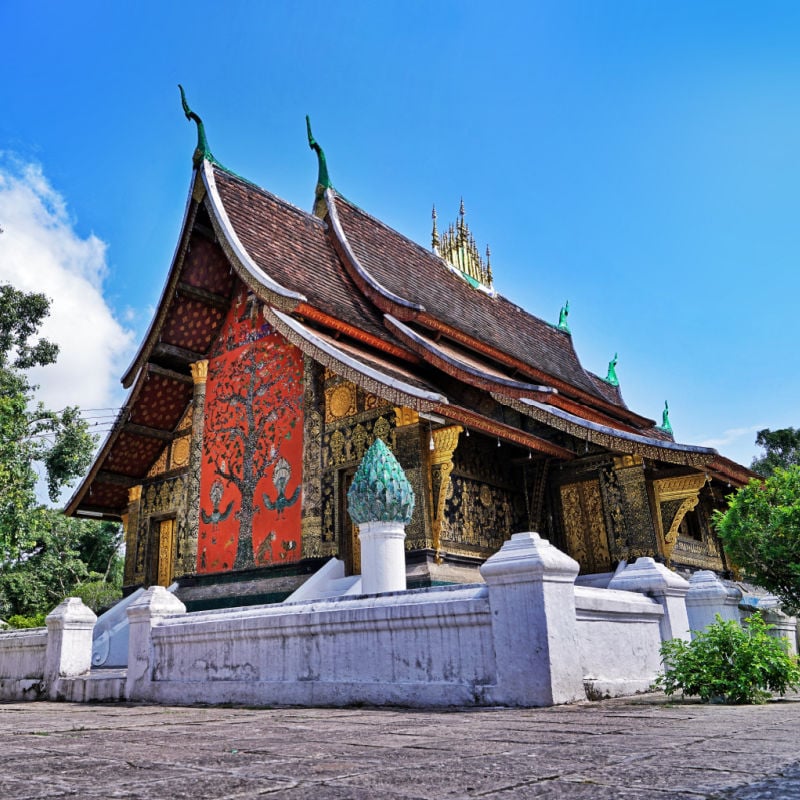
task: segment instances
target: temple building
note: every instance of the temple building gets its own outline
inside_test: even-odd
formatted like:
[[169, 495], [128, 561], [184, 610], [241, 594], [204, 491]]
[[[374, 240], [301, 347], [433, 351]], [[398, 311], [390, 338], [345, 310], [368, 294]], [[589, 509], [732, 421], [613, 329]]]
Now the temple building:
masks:
[[282, 600], [333, 555], [344, 560], [348, 574], [359, 573], [359, 539], [347, 512], [346, 493], [363, 454], [380, 437], [397, 457], [414, 489], [416, 502], [406, 541], [408, 586], [480, 580], [476, 568], [516, 531], [536, 531], [580, 562], [582, 575], [610, 572], [621, 562], [648, 554], [677, 568], [725, 571], [730, 567], [710, 523], [710, 513], [753, 474], [709, 448], [675, 442], [666, 409], [659, 424], [625, 406], [612, 360], [605, 378], [585, 370], [575, 352], [565, 307], [555, 325], [537, 318], [495, 292], [489, 251], [482, 255], [469, 230], [462, 205], [455, 223], [439, 232], [435, 210], [431, 249], [418, 245], [345, 199], [331, 184], [323, 151], [307, 130], [320, 170], [311, 214], [301, 210], [226, 169], [210, 153], [201, 119], [184, 103], [185, 115], [197, 124], [198, 142], [187, 206], [174, 257], [150, 327], [122, 382], [130, 392], [113, 428], [65, 510], [70, 514], [123, 521], [126, 536], [125, 587], [178, 583], [189, 610]]

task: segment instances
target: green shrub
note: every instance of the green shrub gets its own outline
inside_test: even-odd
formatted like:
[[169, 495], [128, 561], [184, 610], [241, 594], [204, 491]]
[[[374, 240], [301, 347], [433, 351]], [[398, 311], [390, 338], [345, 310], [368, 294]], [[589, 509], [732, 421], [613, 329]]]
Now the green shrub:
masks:
[[[100, 578], [83, 582], [79, 584], [72, 591], [73, 596], [79, 597], [90, 609], [96, 613], [111, 606], [118, 601], [123, 596], [120, 588]], [[98, 578], [94, 573], [92, 577]]]
[[44, 627], [46, 614], [42, 612], [31, 615], [22, 615], [18, 614], [10, 616], [6, 621], [11, 628], [18, 629]]
[[721, 702], [734, 704], [763, 703], [775, 692], [784, 694], [788, 688], [797, 688], [800, 683], [800, 668], [797, 657], [789, 655], [786, 640], [773, 638], [767, 633], [773, 626], [767, 625], [759, 614], [755, 613], [749, 618], [746, 629], [734, 621], [723, 621], [718, 614], [715, 622], [697, 635], [690, 644], [681, 639], [673, 639], [662, 643], [661, 654], [665, 672], [655, 682], [669, 697], [680, 691], [683, 695], [700, 697], [703, 702]]

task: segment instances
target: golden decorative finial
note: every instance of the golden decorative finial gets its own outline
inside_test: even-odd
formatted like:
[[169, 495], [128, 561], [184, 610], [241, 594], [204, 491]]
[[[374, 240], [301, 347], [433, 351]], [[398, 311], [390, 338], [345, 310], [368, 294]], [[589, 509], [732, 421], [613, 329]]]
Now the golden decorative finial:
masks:
[[435, 253], [439, 254], [439, 237], [437, 227], [437, 215], [435, 207], [435, 203], [432, 208], [432, 249]]
[[458, 219], [442, 235], [440, 240], [436, 226], [436, 215], [434, 207], [434, 250], [465, 276], [468, 281], [474, 286], [481, 285], [492, 289], [492, 273], [490, 265], [490, 251], [487, 246], [487, 259], [485, 264], [482, 258], [474, 237], [470, 231], [465, 220], [465, 204], [461, 197]]

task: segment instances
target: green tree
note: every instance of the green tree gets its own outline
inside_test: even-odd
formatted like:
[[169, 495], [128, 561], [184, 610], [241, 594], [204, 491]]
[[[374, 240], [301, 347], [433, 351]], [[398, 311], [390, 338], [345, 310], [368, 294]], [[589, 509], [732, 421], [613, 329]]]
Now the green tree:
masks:
[[95, 610], [112, 603], [121, 595], [121, 559], [119, 552], [122, 534], [119, 524], [71, 519], [52, 509], [43, 509], [40, 516], [37, 541], [34, 547], [22, 554], [14, 561], [7, 564], [0, 574], [0, 611], [7, 618], [18, 614], [27, 617], [48, 612], [67, 596], [78, 595]]
[[750, 579], [781, 598], [785, 609], [793, 613], [800, 610], [800, 466], [793, 466], [786, 469], [777, 468], [772, 476], [763, 481], [754, 479], [731, 496], [728, 511], [715, 513], [714, 521], [728, 555]]
[[764, 448], [764, 455], [754, 458], [751, 464], [751, 470], [765, 477], [772, 475], [777, 468], [787, 468], [794, 465], [800, 465], [800, 430], [791, 427], [773, 431], [769, 429], [764, 429], [757, 432], [755, 443]]
[[47, 409], [33, 398], [37, 387], [30, 383], [26, 373], [30, 368], [54, 363], [58, 353], [57, 345], [36, 335], [49, 310], [49, 300], [40, 293], [25, 293], [5, 284], [0, 286], [0, 563], [8, 563], [36, 544], [49, 526], [48, 516], [36, 498], [37, 464], [43, 465], [50, 499], [55, 502], [62, 488], [83, 473], [90, 463], [94, 442], [77, 408], [67, 408], [58, 412]]

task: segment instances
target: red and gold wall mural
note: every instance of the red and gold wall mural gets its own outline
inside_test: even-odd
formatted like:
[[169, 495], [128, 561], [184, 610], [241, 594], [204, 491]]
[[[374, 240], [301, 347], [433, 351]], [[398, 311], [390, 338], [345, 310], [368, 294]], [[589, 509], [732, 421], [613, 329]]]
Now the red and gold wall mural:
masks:
[[276, 332], [263, 318], [260, 303], [243, 288], [237, 295], [210, 356], [206, 392], [197, 570], [200, 574], [294, 561], [300, 558], [303, 427], [303, 354]]

